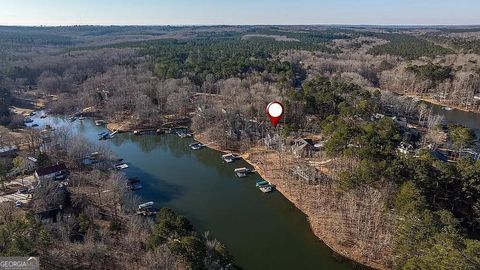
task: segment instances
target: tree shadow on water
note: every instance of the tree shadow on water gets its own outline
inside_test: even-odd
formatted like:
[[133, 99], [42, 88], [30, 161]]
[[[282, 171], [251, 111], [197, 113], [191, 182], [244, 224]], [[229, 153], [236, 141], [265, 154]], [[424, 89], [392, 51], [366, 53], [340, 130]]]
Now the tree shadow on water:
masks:
[[185, 187], [175, 184], [169, 183], [157, 176], [150, 174], [131, 164], [129, 164], [129, 168], [125, 172], [128, 178], [138, 177], [140, 179], [143, 189], [134, 192], [139, 196], [146, 201], [153, 201], [157, 204], [164, 205], [182, 196], [185, 191]]

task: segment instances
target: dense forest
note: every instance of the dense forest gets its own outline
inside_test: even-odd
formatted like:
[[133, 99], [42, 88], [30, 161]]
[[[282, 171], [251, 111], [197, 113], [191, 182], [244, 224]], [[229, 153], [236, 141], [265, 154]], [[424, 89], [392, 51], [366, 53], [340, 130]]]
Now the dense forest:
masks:
[[[447, 125], [426, 104], [405, 95], [476, 112], [480, 110], [479, 28], [430, 28], [293, 26], [111, 27], [78, 26], [37, 28], [0, 27], [0, 124], [18, 131], [24, 123], [16, 108], [40, 101], [50, 114], [73, 114], [92, 107], [99, 116], [111, 123], [123, 122], [129, 129], [158, 127], [173, 120], [189, 118], [194, 133], [221, 149], [250, 154], [250, 161], [265, 167], [264, 172], [285, 196], [308, 215], [313, 231], [337, 252], [368, 266], [381, 269], [432, 269], [480, 269], [480, 161], [464, 153], [478, 149], [478, 139], [473, 131], [463, 126]], [[146, 253], [144, 265], [154, 264], [159, 257], [164, 268], [180, 264], [190, 269], [226, 269], [235, 260], [218, 241], [199, 236], [187, 219], [163, 208], [159, 213], [156, 224], [144, 225], [149, 233], [133, 243]], [[0, 244], [7, 254], [45, 252], [53, 240], [69, 242], [56, 227], [52, 236], [37, 221], [26, 219], [13, 224], [4, 219], [0, 225]], [[287, 113], [278, 130], [266, 126], [265, 105], [273, 100], [283, 101]], [[86, 245], [94, 245], [94, 231], [85, 224], [97, 217], [78, 212], [74, 219], [76, 234], [82, 229]], [[297, 140], [312, 137], [320, 149], [303, 152], [296, 147]], [[6, 236], [17, 226], [33, 237], [14, 241]], [[437, 153], [442, 149], [448, 149], [451, 156], [445, 161]], [[307, 180], [292, 173], [299, 170], [309, 176]], [[128, 253], [128, 243], [122, 243], [121, 252]], [[1, 168], [12, 168], [13, 164], [4, 164]], [[101, 179], [109, 179], [115, 176], [103, 175]], [[272, 155], [276, 159], [265, 159], [265, 155]], [[171, 254], [176, 260], [166, 260]]]

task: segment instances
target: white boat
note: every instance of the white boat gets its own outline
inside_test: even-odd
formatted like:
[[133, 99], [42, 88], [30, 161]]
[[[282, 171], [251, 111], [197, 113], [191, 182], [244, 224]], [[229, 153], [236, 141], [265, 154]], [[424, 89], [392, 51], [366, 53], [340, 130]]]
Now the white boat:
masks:
[[176, 132], [177, 134], [180, 138], [191, 138], [192, 136], [192, 134], [191, 133], [179, 132], [178, 131]]
[[103, 120], [96, 120], [95, 123], [96, 126], [101, 126], [106, 124], [107, 123]]
[[451, 111], [454, 109], [450, 107], [444, 107], [443, 109], [447, 111]]
[[77, 118], [82, 121], [85, 120], [85, 117], [81, 116], [82, 117]]
[[78, 118], [74, 116], [73, 116], [68, 119], [72, 122], [73, 122]]
[[266, 186], [262, 186], [258, 188], [264, 193], [268, 193], [273, 191], [273, 189], [271, 185], [264, 185]]
[[129, 168], [128, 164], [124, 163], [119, 163], [121, 164], [116, 164], [115, 167], [116, 169], [121, 170]]
[[142, 135], [142, 132], [138, 130], [134, 130], [133, 134], [136, 135]]
[[193, 143], [189, 145], [192, 150], [199, 150], [203, 148], [204, 146], [203, 144], [199, 143]]
[[226, 154], [222, 155], [222, 159], [227, 163], [231, 163], [240, 158], [240, 156], [232, 153], [228, 153], [230, 154]]

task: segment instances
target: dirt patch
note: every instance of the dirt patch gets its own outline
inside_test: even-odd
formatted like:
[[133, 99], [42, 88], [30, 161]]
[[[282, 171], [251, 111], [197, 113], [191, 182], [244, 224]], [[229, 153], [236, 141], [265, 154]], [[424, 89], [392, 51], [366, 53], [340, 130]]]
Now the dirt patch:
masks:
[[43, 109], [48, 102], [54, 101], [58, 99], [58, 96], [54, 95], [50, 95], [46, 96], [38, 94], [34, 91], [30, 93], [15, 93], [16, 97], [15, 101], [10, 108], [12, 112], [18, 115], [27, 116], [32, 112], [38, 110]]

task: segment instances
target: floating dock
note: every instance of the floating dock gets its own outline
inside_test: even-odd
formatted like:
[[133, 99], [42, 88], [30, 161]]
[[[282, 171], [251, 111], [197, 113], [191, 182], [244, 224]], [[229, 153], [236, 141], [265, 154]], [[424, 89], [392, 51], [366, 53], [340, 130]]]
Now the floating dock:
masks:
[[244, 167], [245, 168], [238, 168], [234, 170], [234, 171], [237, 176], [237, 177], [242, 178], [249, 176], [247, 175], [253, 172], [249, 169]]
[[241, 158], [240, 156], [232, 153], [228, 153], [230, 154], [226, 154], [222, 155], [222, 159], [227, 163], [231, 163], [235, 161], [236, 160]]

